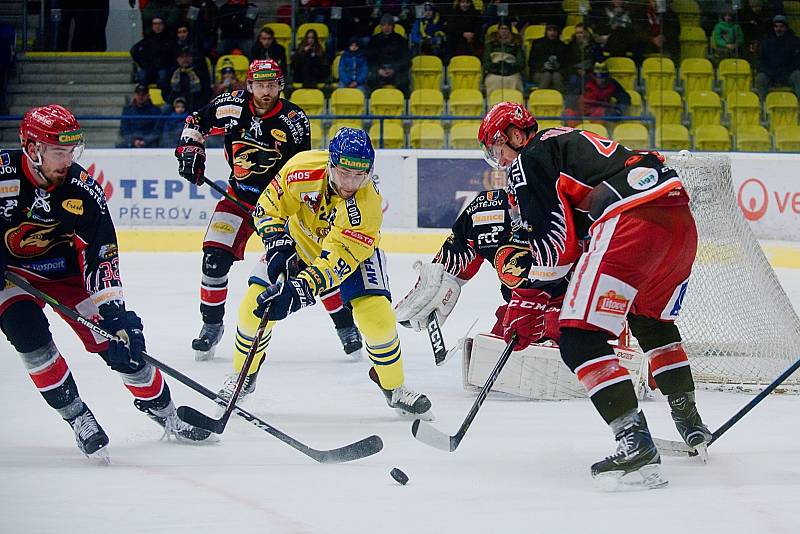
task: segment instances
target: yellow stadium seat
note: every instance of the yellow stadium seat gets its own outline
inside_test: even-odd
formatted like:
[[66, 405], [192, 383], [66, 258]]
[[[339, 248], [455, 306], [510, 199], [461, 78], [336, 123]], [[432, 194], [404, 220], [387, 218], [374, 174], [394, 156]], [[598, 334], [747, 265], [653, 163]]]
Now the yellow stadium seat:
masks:
[[267, 22], [262, 27], [262, 29], [271, 28], [274, 34], [275, 41], [283, 46], [288, 51], [290, 47], [291, 39], [291, 27], [289, 24], [277, 22]]
[[639, 150], [648, 148], [651, 144], [649, 140], [649, 133], [646, 127], [641, 124], [633, 123], [623, 123], [618, 125], [614, 128], [613, 135], [613, 139], [623, 145], [634, 150]]
[[725, 95], [734, 91], [750, 91], [752, 83], [752, 74], [750, 65], [745, 59], [724, 59], [720, 61], [718, 68], [718, 79], [721, 83], [722, 89], [722, 94]]
[[636, 66], [632, 59], [625, 57], [610, 57], [605, 60], [606, 65], [611, 76], [624, 88], [629, 91], [633, 90], [637, 76], [637, 71]]
[[761, 105], [758, 96], [752, 92], [741, 92], [737, 91], [728, 94], [726, 98], [726, 106], [730, 121], [731, 129], [737, 132], [740, 127], [744, 125], [760, 125], [761, 113]]
[[721, 121], [721, 102], [719, 97], [716, 93], [709, 91], [696, 91], [689, 94], [686, 101], [693, 128], [704, 125], [719, 125]]
[[671, 59], [664, 57], [651, 57], [644, 60], [642, 64], [642, 77], [645, 83], [645, 94], [650, 95], [653, 91], [666, 90], [672, 90], [674, 86], [676, 71], [674, 63]]
[[221, 72], [222, 68], [229, 66], [234, 68], [237, 79], [245, 81], [250, 62], [246, 56], [237, 54], [232, 54], [230, 55], [223, 55], [218, 58], [215, 69], [215, 79], [221, 79]]
[[703, 151], [731, 151], [731, 145], [730, 137], [727, 128], [718, 124], [707, 124], [695, 128], [693, 132], [695, 144], [695, 149]]
[[[383, 144], [382, 148], [393, 149], [403, 148], [405, 144], [405, 134], [402, 125], [394, 121], [386, 120], [383, 126]], [[380, 122], [375, 120], [369, 130], [369, 134], [374, 148], [381, 148]]]
[[460, 116], [474, 116], [483, 115], [484, 109], [484, 100], [483, 95], [479, 90], [473, 89], [457, 89], [450, 94], [449, 103], [449, 111], [451, 115]]
[[298, 48], [303, 41], [308, 30], [312, 29], [316, 31], [320, 43], [325, 50], [326, 46], [326, 42], [330, 34], [328, 26], [325, 23], [313, 22], [311, 23], [302, 23], [297, 29], [295, 40], [295, 44]]
[[783, 5], [783, 10], [788, 20], [789, 27], [795, 30], [800, 27], [800, 2], [794, 1], [784, 0]]
[[562, 94], [558, 91], [551, 89], [538, 89], [531, 92], [528, 102], [528, 109], [532, 112], [535, 117], [544, 116], [550, 116], [557, 117], [563, 114], [564, 103]]
[[584, 14], [588, 14], [591, 8], [589, 0], [562, 0], [562, 10], [567, 14], [565, 26], [574, 25], [583, 21]]
[[607, 129], [603, 124], [591, 122], [582, 122], [577, 125], [577, 128], [591, 132], [592, 132], [602, 137], [608, 138], [610, 139], [609, 133]]
[[687, 94], [693, 91], [711, 91], [714, 78], [714, 73], [713, 66], [710, 61], [704, 58], [689, 58], [682, 61], [680, 67], [680, 78], [684, 89], [684, 93]]
[[524, 45], [527, 52], [529, 53], [532, 41], [541, 38], [545, 36], [545, 32], [546, 26], [541, 24], [536, 24], [534, 25], [528, 25], [525, 29], [523, 36]]
[[385, 87], [374, 90], [371, 94], [369, 104], [370, 114], [375, 115], [387, 115], [396, 116], [403, 115], [405, 111], [405, 98], [403, 93], [398, 89], [389, 87]]
[[683, 104], [680, 96], [676, 91], [669, 90], [655, 92], [648, 97], [648, 106], [650, 113], [656, 120], [656, 125], [673, 124], [681, 124], [681, 119], [683, 108]]
[[162, 93], [161, 89], [154, 87], [149, 87], [149, 93], [150, 99], [153, 105], [160, 107], [164, 105], [165, 103]]
[[325, 111], [325, 98], [323, 93], [319, 89], [301, 88], [302, 89], [297, 89], [292, 92], [290, 100], [302, 108], [307, 115], [322, 115]]
[[488, 95], [487, 104], [489, 108], [498, 103], [507, 101], [510, 102], [515, 102], [523, 105], [525, 102], [523, 94], [519, 91], [515, 89], [505, 88], [499, 88], [494, 90]]
[[322, 125], [322, 121], [319, 119], [310, 119], [311, 135], [311, 148], [313, 149], [326, 148], [323, 146], [324, 140], [324, 133]]
[[444, 130], [442, 126], [438, 123], [429, 123], [416, 123], [412, 125], [409, 134], [410, 146], [415, 149], [440, 149], [444, 148], [445, 141]]
[[332, 63], [331, 70], [331, 75], [333, 80], [338, 83], [339, 79], [339, 66], [341, 59], [342, 53], [337, 53]]
[[[444, 111], [444, 97], [440, 90], [432, 89], [418, 89], [413, 91], [409, 99], [409, 110], [411, 115], [424, 115], [435, 116], [442, 115]], [[417, 123], [434, 124], [439, 125], [439, 119], [422, 119], [414, 121]]]
[[736, 150], [750, 152], [769, 152], [772, 147], [771, 139], [768, 131], [763, 127], [759, 125], [741, 125], [735, 130], [736, 146]]
[[632, 116], [641, 116], [643, 111], [642, 98], [640, 94], [636, 91], [630, 90], [626, 90], [631, 100], [631, 103], [625, 115]]
[[681, 28], [682, 27], [700, 26], [700, 9], [698, 3], [694, 0], [674, 0], [670, 6], [677, 15], [679, 19]]
[[479, 89], [482, 75], [482, 67], [480, 58], [472, 56], [461, 55], [452, 57], [447, 69], [449, 83], [451, 90], [462, 89]]
[[703, 28], [694, 26], [681, 27], [680, 38], [679, 36], [681, 55], [681, 59], [684, 60], [692, 58], [705, 58], [709, 55], [707, 51], [708, 39]]
[[578, 21], [578, 22], [571, 24], [568, 23], [563, 29], [560, 36], [560, 40], [565, 43], [569, 43], [572, 39], [575, 32], [575, 24], [582, 21]]
[[431, 55], [418, 55], [412, 58], [411, 73], [412, 85], [413, 89], [432, 89], [439, 90], [441, 89], [443, 63], [439, 57]]
[[[397, 33], [403, 37], [407, 37], [406, 31], [404, 27], [400, 24], [395, 24], [394, 26], [393, 33]], [[381, 32], [381, 25], [379, 24], [374, 27], [373, 31], [373, 35], [377, 34]]]
[[800, 126], [796, 125], [784, 125], [776, 127], [775, 131], [775, 143], [777, 151], [786, 152], [800, 152]]
[[479, 148], [479, 144], [477, 140], [477, 136], [480, 125], [480, 121], [455, 121], [450, 131], [450, 148], [459, 149], [475, 149]]
[[330, 99], [331, 111], [333, 115], [360, 115], [365, 113], [365, 100], [364, 93], [358, 89], [354, 88], [337, 88], [331, 95]]
[[664, 124], [656, 128], [656, 148], [663, 150], [684, 150], [690, 148], [689, 133], [686, 127], [680, 124]]
[[770, 122], [770, 128], [775, 132], [777, 127], [784, 126], [791, 126], [797, 124], [798, 105], [798, 99], [793, 93], [787, 92], [772, 92], [767, 94], [765, 101], [765, 109]]
[[352, 119], [338, 119], [333, 121], [328, 130], [328, 139], [331, 139], [340, 129], [345, 128], [352, 128], [361, 129], [362, 125], [360, 120]]
[[543, 120], [541, 121], [537, 120], [538, 126], [539, 131], [549, 128], [562, 127], [564, 123], [560, 120]]

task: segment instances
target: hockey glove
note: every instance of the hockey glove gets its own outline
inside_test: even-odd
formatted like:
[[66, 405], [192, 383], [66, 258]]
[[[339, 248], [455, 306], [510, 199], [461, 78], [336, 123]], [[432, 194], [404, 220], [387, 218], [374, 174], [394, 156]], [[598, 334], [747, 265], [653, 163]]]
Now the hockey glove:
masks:
[[132, 374], [142, 369], [147, 364], [141, 357], [146, 348], [142, 320], [132, 311], [127, 311], [116, 306], [110, 307], [105, 310], [100, 309], [104, 319], [99, 323], [102, 328], [119, 336], [119, 340], [109, 340], [106, 362], [115, 371], [126, 374]]
[[534, 342], [542, 338], [545, 333], [545, 313], [551, 300], [550, 294], [538, 289], [515, 289], [508, 304], [503, 322], [503, 336], [506, 343], [510, 342], [513, 333], [517, 332], [518, 340], [514, 348], [515, 351], [522, 350]]
[[175, 155], [178, 161], [178, 173], [189, 182], [198, 185], [202, 185], [205, 172], [205, 163], [206, 157], [204, 147], [196, 142], [188, 141], [184, 141], [184, 143], [178, 146], [175, 151]]
[[269, 320], [278, 321], [303, 308], [315, 304], [315, 299], [312, 291], [307, 281], [302, 278], [290, 278], [283, 284], [269, 285], [257, 298], [257, 307], [253, 312], [260, 319], [268, 308]]
[[444, 265], [440, 263], [428, 263], [416, 262], [413, 268], [419, 272], [419, 277], [414, 287], [395, 307], [395, 312], [398, 322], [403, 326], [412, 328], [416, 331], [423, 331], [427, 329], [428, 317], [431, 312], [435, 310], [440, 327], [444, 325], [445, 321], [453, 310], [459, 298], [463, 281], [445, 271]]
[[266, 276], [265, 282], [271, 286], [277, 283], [280, 275], [284, 275], [287, 279], [296, 276], [299, 270], [298, 266], [298, 262], [294, 239], [287, 232], [280, 232], [267, 235], [264, 239], [265, 252], [262, 260], [264, 272]]

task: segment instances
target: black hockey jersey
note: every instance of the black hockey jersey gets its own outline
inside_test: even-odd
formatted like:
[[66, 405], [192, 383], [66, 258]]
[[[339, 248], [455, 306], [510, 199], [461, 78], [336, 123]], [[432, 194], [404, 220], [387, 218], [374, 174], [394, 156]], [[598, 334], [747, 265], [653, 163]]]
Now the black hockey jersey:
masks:
[[591, 132], [560, 126], [538, 132], [508, 169], [509, 185], [513, 187], [533, 254], [533, 265], [552, 268], [555, 276], [565, 276], [581, 252], [581, 243], [594, 223], [615, 216], [621, 212], [645, 202], [657, 202], [674, 205], [688, 203], [688, 197], [675, 171], [664, 165], [662, 156], [653, 152], [637, 152]]
[[36, 186], [30, 177], [31, 173], [22, 149], [14, 150], [0, 150], [0, 233], [3, 239], [4, 254], [10, 268], [23, 271], [28, 278], [55, 280], [78, 276], [83, 278], [87, 290], [98, 306], [113, 300], [123, 302], [115, 229], [107, 205], [103, 189], [77, 162], [71, 165], [64, 183], [48, 192]]
[[231, 168], [229, 182], [237, 197], [250, 205], [254, 205], [262, 192], [286, 161], [299, 152], [309, 150], [311, 145], [310, 123], [303, 110], [288, 100], [280, 99], [269, 113], [260, 117], [256, 115], [251, 93], [244, 91], [219, 94], [209, 104], [187, 117], [187, 126], [181, 138], [192, 138], [190, 130], [197, 130], [202, 136], [213, 135], [224, 135], [224, 146], [226, 158]]

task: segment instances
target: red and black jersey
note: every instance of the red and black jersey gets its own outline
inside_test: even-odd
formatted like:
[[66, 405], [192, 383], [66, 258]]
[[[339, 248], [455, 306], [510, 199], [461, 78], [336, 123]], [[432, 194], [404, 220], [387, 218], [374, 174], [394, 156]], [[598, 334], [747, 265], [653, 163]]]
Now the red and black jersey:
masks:
[[207, 105], [187, 118], [187, 126], [182, 135], [182, 139], [195, 139], [190, 130], [198, 131], [202, 136], [215, 135], [224, 135], [224, 145], [226, 158], [231, 168], [229, 182], [236, 196], [250, 205], [254, 205], [263, 190], [287, 161], [296, 154], [311, 148], [311, 133], [309, 120], [302, 109], [288, 100], [280, 99], [270, 112], [260, 117], [256, 115], [252, 100], [252, 94], [246, 91], [219, 94]]
[[582, 251], [581, 243], [594, 223], [617, 215], [623, 211], [646, 202], [658, 202], [672, 205], [688, 204], [688, 197], [676, 172], [663, 164], [663, 158], [657, 153], [633, 151], [615, 142], [588, 131], [559, 126], [538, 132], [508, 169], [508, 180], [515, 193], [532, 252], [534, 265], [553, 269], [554, 276], [565, 276]]
[[118, 264], [118, 251], [115, 230], [107, 205], [103, 189], [77, 162], [71, 165], [64, 183], [48, 192], [34, 184], [30, 163], [20, 150], [0, 150], [0, 234], [9, 268], [22, 272], [30, 279], [58, 280], [76, 276], [83, 276], [86, 289], [98, 305], [114, 300], [123, 302], [122, 287]]

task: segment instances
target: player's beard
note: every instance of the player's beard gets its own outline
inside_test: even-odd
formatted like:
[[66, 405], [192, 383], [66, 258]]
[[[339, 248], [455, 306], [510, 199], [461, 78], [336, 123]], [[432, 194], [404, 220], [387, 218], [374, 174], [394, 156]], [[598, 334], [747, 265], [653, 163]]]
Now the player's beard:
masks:
[[274, 107], [279, 97], [267, 94], [263, 97], [259, 97], [254, 94], [253, 97], [253, 102], [254, 106], [262, 115], [271, 111]]

